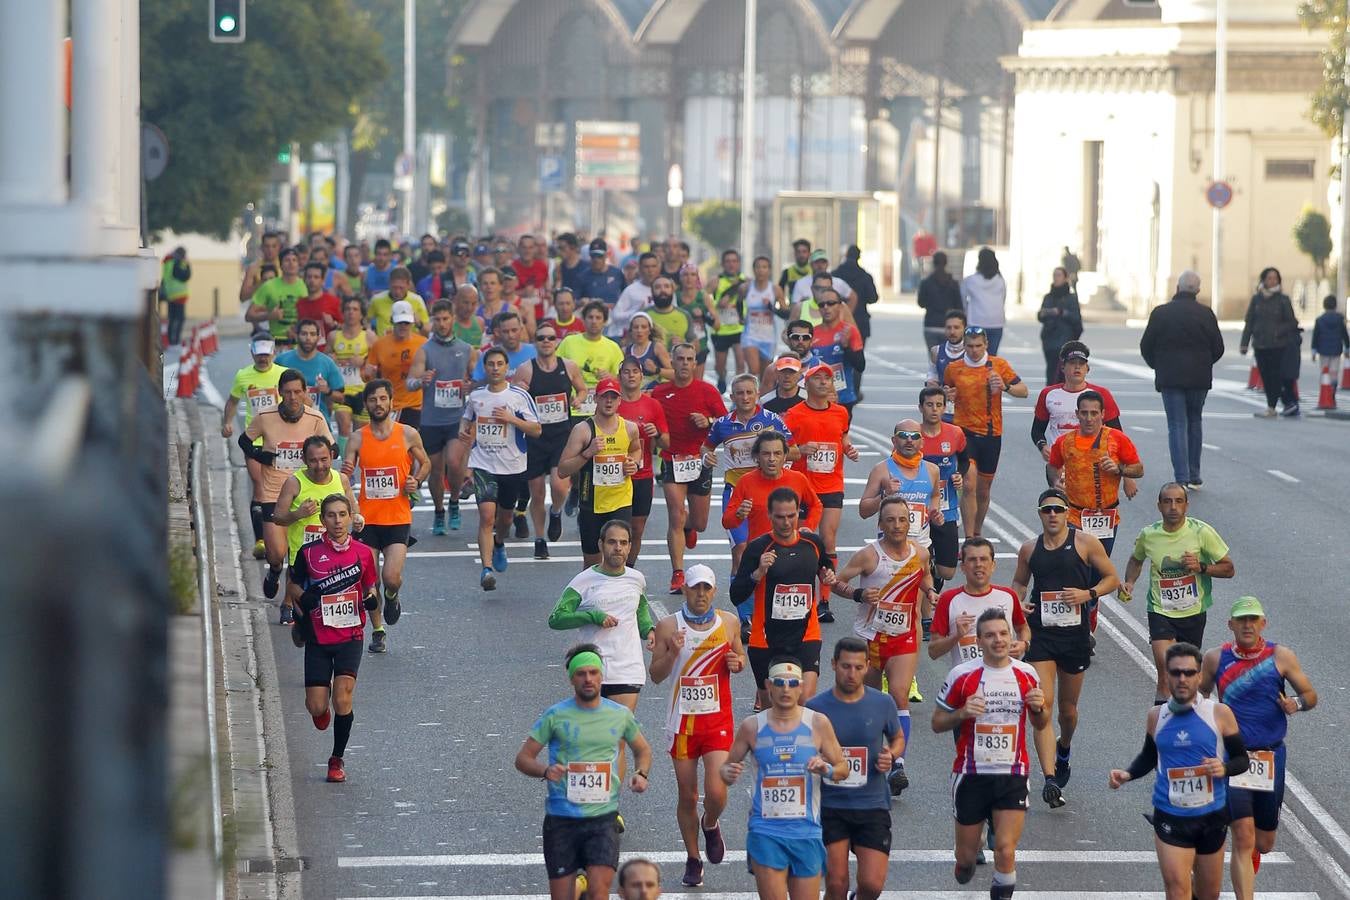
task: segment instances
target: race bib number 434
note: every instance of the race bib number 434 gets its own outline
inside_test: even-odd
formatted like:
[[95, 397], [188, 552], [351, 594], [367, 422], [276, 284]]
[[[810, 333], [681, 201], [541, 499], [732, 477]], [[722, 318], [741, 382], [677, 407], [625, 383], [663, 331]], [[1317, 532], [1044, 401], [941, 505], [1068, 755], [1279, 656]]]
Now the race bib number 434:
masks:
[[608, 803], [611, 798], [611, 764], [604, 762], [569, 762], [567, 766], [566, 785], [567, 800], [578, 805]]

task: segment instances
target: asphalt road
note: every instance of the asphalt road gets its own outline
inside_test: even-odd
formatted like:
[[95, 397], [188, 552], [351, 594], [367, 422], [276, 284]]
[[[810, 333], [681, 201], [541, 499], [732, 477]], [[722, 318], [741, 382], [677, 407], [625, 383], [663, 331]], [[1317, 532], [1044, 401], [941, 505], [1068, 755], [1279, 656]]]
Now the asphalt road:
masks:
[[[510, 542], [511, 565], [494, 594], [477, 589], [476, 514], [466, 505], [463, 531], [431, 538], [429, 507], [417, 510], [414, 526], [420, 540], [407, 562], [403, 619], [390, 630], [390, 652], [362, 664], [345, 785], [324, 783], [332, 733], [317, 734], [302, 704], [301, 656], [280, 626], [271, 630], [287, 708], [286, 737], [307, 898], [547, 896], [540, 850], [543, 790], [512, 768], [514, 753], [540, 711], [570, 693], [560, 659], [576, 635], [549, 631], [545, 620], [558, 593], [581, 564], [572, 523], [548, 562], [532, 561], [530, 541]], [[1343, 564], [1350, 490], [1338, 472], [1350, 425], [1309, 416], [1300, 421], [1252, 419], [1264, 402], [1242, 389], [1250, 359], [1237, 356], [1235, 333], [1226, 333], [1230, 353], [1219, 364], [1205, 415], [1204, 489], [1193, 497], [1190, 513], [1213, 524], [1231, 545], [1238, 577], [1216, 583], [1218, 610], [1247, 592], [1263, 598], [1270, 614], [1269, 638], [1293, 646], [1322, 698], [1318, 709], [1291, 722], [1288, 804], [1276, 853], [1267, 857], [1257, 881], [1259, 898], [1350, 897], [1350, 818], [1342, 737], [1349, 726], [1343, 635], [1334, 625], [1347, 600]], [[1034, 796], [1019, 854], [1018, 897], [1128, 898], [1162, 896], [1148, 823], [1149, 786], [1109, 791], [1105, 774], [1136, 754], [1153, 687], [1141, 601], [1125, 606], [1108, 599], [1083, 697], [1067, 807], [1051, 812]], [[928, 700], [916, 706], [907, 765], [913, 785], [894, 806], [895, 841], [887, 897], [987, 897], [988, 867], [963, 891], [951, 877], [950, 738], [930, 732], [931, 699], [948, 668], [924, 657], [919, 678]], [[1146, 466], [1139, 497], [1125, 504], [1115, 561], [1122, 568], [1136, 530], [1158, 518], [1150, 498], [1170, 475], [1162, 408], [1137, 352], [1138, 330], [1091, 325], [1085, 337], [1094, 350], [1091, 379], [1112, 389]], [[987, 534], [997, 540], [999, 584], [1011, 581], [1017, 545], [1031, 534], [1044, 468], [1029, 438], [1032, 405], [1042, 383], [1043, 363], [1034, 325], [1013, 324], [1001, 351], [1031, 386], [1031, 400], [1005, 400], [1006, 434]], [[853, 440], [869, 454], [846, 469], [854, 498], [896, 420], [914, 415], [924, 357], [916, 319], [876, 318]], [[649, 792], [620, 798], [627, 825], [623, 851], [656, 856], [676, 897], [683, 853], [674, 817], [675, 784], [665, 755], [658, 751]], [[754, 885], [741, 863], [749, 795], [737, 786], [724, 821], [730, 853], [689, 896], [746, 897]], [[660, 593], [670, 575], [661, 505], [656, 506], [640, 566], [663, 603], [679, 602]], [[659, 751], [666, 686], [646, 688], [638, 716]], [[687, 559], [709, 562], [724, 578], [731, 559], [721, 531], [711, 528]], [[242, 340], [231, 340], [210, 364], [211, 380], [223, 390], [236, 366], [248, 363]], [[839, 540], [842, 559], [875, 531], [857, 518], [855, 498], [846, 509]], [[752, 687], [747, 673], [734, 686], [738, 713], [749, 713]], [[1222, 614], [1211, 616], [1205, 644], [1213, 647], [1227, 636]], [[1315, 404], [1316, 374], [1306, 362], [1302, 383], [1307, 410]], [[824, 628], [827, 643], [850, 632], [851, 614]]]

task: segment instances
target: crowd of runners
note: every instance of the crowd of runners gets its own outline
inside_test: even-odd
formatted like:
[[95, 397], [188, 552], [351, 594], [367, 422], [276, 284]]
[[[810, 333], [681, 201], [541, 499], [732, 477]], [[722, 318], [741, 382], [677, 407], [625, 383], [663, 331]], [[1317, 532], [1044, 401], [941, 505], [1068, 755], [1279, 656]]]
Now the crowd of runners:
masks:
[[[873, 287], [858, 277], [856, 248], [832, 271], [827, 253], [799, 240], [787, 268], [727, 250], [707, 280], [673, 239], [618, 265], [605, 241], [559, 235], [552, 249], [528, 235], [515, 242], [425, 238], [401, 260], [387, 242], [341, 249], [323, 237], [292, 247], [270, 233], [242, 285], [252, 360], [236, 373], [220, 428], [243, 452], [252, 486], [253, 555], [264, 562], [261, 588], [304, 656], [305, 705], [318, 730], [334, 729], [328, 781], [343, 782], [357, 676], [364, 653], [392, 653], [415, 506], [430, 496], [433, 535], [476, 529], [480, 591], [506, 589], [507, 539], [531, 539], [538, 561], [574, 526], [584, 559], [547, 616], [548, 628], [577, 633], [564, 661], [573, 695], [540, 714], [514, 761], [518, 771], [547, 782], [543, 850], [552, 897], [644, 896], [660, 870], [645, 860], [619, 868], [621, 790], [674, 776], [688, 887], [727, 858], [722, 816], [748, 814], [745, 856], [762, 898], [877, 898], [888, 880], [893, 806], [910, 784], [905, 762], [921, 651], [952, 666], [934, 698], [933, 731], [953, 733], [954, 880], [966, 885], [992, 853], [991, 899], [1014, 896], [1018, 840], [1036, 788], [1050, 811], [1068, 804], [1079, 699], [1095, 652], [1098, 601], [1109, 595], [1129, 602], [1147, 563], [1147, 627], [1158, 680], [1139, 755], [1109, 775], [1112, 789], [1150, 776], [1157, 855], [1168, 898], [1218, 898], [1228, 844], [1234, 893], [1250, 900], [1261, 856], [1273, 848], [1284, 788], [1286, 719], [1316, 706], [1317, 695], [1290, 648], [1265, 640], [1262, 601], [1244, 595], [1228, 610], [1232, 641], [1202, 650], [1214, 578], [1236, 578], [1231, 549], [1213, 527], [1187, 514], [1191, 485], [1168, 481], [1156, 490], [1159, 520], [1138, 532], [1121, 572], [1113, 561], [1121, 497], [1138, 493], [1145, 469], [1109, 389], [1088, 380], [1091, 348], [1075, 339], [1058, 350], [1060, 381], [1039, 392], [1030, 437], [1045, 460], [1037, 536], [1020, 546], [1010, 584], [994, 583], [995, 549], [983, 532], [1004, 438], [1003, 396], [1028, 397], [1028, 387], [995, 346], [1002, 330], [976, 326], [955, 306], [891, 433], [892, 447], [851, 499], [878, 536], [841, 560], [837, 540], [846, 499], [845, 461], [860, 459], [849, 430], [862, 394]], [[660, 764], [634, 713], [649, 680], [669, 697]], [[638, 565], [655, 497], [664, 499], [667, 570]], [[723, 573], [684, 558], [710, 532], [725, 531], [733, 562]], [[754, 709], [733, 709], [732, 679], [753, 681]], [[821, 627], [851, 614], [853, 628], [827, 644]], [[727, 788], [750, 782], [750, 809], [736, 811]], [[720, 522], [710, 521], [715, 475], [723, 483]], [[653, 597], [677, 596], [679, 610], [662, 618]]]

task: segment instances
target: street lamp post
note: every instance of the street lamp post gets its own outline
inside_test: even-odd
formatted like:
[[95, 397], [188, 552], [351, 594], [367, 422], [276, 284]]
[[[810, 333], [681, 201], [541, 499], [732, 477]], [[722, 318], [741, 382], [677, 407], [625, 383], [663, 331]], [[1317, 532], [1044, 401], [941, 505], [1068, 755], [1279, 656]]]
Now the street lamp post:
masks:
[[404, 95], [403, 126], [403, 151], [407, 168], [407, 178], [403, 192], [400, 231], [406, 239], [413, 232], [413, 207], [417, 169], [415, 146], [415, 32], [416, 0], [404, 0], [404, 22], [403, 91]]
[[741, 141], [740, 191], [741, 217], [740, 227], [742, 256], [754, 257], [756, 237], [754, 175], [754, 140], [756, 57], [756, 34], [757, 0], [745, 0], [745, 29]]
[[[1213, 117], [1214, 135], [1212, 182], [1225, 181], [1225, 163], [1224, 150], [1226, 130], [1227, 48], [1228, 0], [1216, 0], [1214, 113]], [[1217, 313], [1222, 305], [1222, 209], [1216, 204], [1212, 210], [1211, 244], [1211, 304]]]

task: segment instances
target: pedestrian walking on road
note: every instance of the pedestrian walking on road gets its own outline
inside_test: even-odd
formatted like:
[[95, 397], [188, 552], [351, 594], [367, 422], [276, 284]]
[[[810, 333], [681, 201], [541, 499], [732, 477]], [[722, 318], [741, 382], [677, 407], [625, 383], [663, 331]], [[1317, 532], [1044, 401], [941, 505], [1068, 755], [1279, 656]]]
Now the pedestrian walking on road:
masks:
[[947, 314], [952, 309], [962, 309], [961, 286], [946, 269], [948, 258], [944, 252], [936, 251], [931, 258], [933, 271], [919, 283], [917, 303], [924, 311], [924, 347], [933, 347], [943, 342], [945, 335], [944, 327]]
[[1213, 310], [1197, 301], [1201, 278], [1194, 271], [1186, 270], [1178, 277], [1176, 294], [1170, 301], [1153, 309], [1140, 342], [1140, 352], [1147, 365], [1155, 371], [1155, 389], [1161, 393], [1168, 429], [1168, 443], [1175, 481], [1194, 490], [1202, 485], [1200, 466], [1203, 436], [1202, 419], [1203, 407], [1213, 380], [1213, 367], [1224, 353], [1224, 344]]
[[1070, 285], [1067, 270], [1058, 266], [1053, 273], [1051, 291], [1045, 295], [1037, 317], [1041, 324], [1041, 342], [1046, 364], [1046, 385], [1053, 385], [1063, 382], [1060, 354], [1060, 350], [1066, 342], [1078, 340], [1084, 332], [1079, 302]]
[[990, 355], [997, 355], [1006, 320], [1005, 311], [1007, 289], [1005, 281], [999, 270], [999, 263], [993, 250], [987, 246], [979, 250], [976, 272], [962, 280], [961, 289], [963, 305], [968, 317], [968, 325], [985, 328], [988, 338]]
[[1350, 345], [1350, 334], [1347, 330], [1346, 316], [1337, 309], [1337, 299], [1335, 295], [1327, 295], [1322, 302], [1324, 311], [1315, 321], [1311, 342], [1312, 352], [1312, 359], [1315, 363], [1319, 357], [1327, 364], [1333, 396], [1339, 381], [1342, 357]]
[[1258, 291], [1252, 296], [1246, 315], [1239, 351], [1245, 356], [1250, 346], [1254, 351], [1256, 364], [1261, 376], [1267, 400], [1267, 410], [1254, 414], [1260, 418], [1275, 418], [1277, 402], [1282, 402], [1284, 417], [1296, 417], [1300, 415], [1298, 398], [1296, 390], [1298, 347], [1301, 341], [1301, 331], [1290, 299], [1282, 290], [1280, 272], [1272, 266], [1262, 270]]

